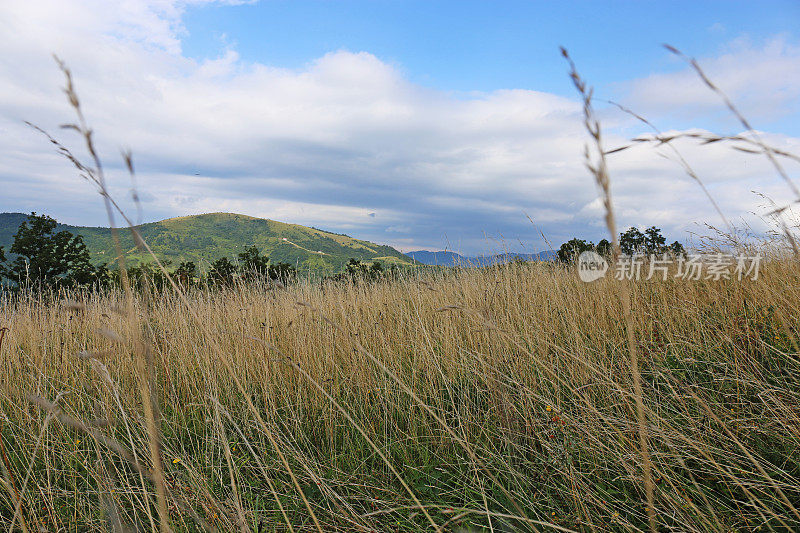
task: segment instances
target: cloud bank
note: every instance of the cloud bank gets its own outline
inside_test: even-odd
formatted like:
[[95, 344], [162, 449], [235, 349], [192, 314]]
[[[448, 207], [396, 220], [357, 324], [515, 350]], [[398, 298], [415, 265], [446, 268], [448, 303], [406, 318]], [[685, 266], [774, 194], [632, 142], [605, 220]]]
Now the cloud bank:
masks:
[[[182, 14], [198, 1], [136, 0], [71, 2], [69, 8], [54, 0], [0, 5], [0, 20], [8, 21], [0, 37], [0, 132], [6, 140], [0, 148], [0, 211], [44, 211], [67, 223], [103, 224], [103, 210], [99, 200], [43, 138], [22, 124], [27, 119], [57, 134], [80, 153], [79, 140], [57, 126], [73, 120], [60, 88], [64, 82], [50, 55], [56, 51], [72, 68], [80, 96], [107, 163], [114, 193], [124, 198], [132, 184], [119, 164], [120, 146], [133, 150], [146, 220], [213, 211], [230, 211], [330, 229], [409, 250], [450, 248], [472, 254], [507, 248], [532, 251], [545, 248], [540, 231], [556, 244], [575, 235], [599, 239], [603, 234], [598, 194], [581, 158], [585, 141], [578, 100], [532, 90], [512, 89], [462, 96], [411, 84], [396, 67], [365, 51], [336, 50], [293, 70], [241, 60], [234, 47], [221, 50], [217, 58], [197, 62], [181, 52]], [[701, 222], [721, 223], [696, 184], [673, 162], [644, 146], [615, 154], [610, 161], [614, 197], [621, 225], [657, 224], [677, 239]], [[713, 61], [709, 72], [743, 102], [752, 119], [795, 114], [800, 78], [798, 48], [778, 39], [760, 47], [741, 42]], [[764, 211], [752, 190], [783, 199], [787, 190], [764, 160], [718, 144], [701, 147], [682, 142], [681, 149], [731, 219], [747, 218]], [[696, 119], [719, 111], [713, 95], [685, 69], [620, 84], [619, 94], [639, 111], [657, 116], [675, 108], [690, 109]], [[626, 116], [603, 111], [609, 148], [621, 145], [631, 132], [646, 131]], [[800, 139], [776, 132], [764, 134], [775, 146], [800, 153]], [[739, 66], [760, 65], [752, 77]]]

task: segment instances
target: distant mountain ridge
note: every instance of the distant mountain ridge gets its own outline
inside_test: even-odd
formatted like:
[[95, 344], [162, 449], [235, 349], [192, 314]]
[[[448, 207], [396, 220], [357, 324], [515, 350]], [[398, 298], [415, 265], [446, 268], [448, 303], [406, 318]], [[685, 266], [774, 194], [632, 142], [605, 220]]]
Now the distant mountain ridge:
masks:
[[557, 256], [557, 252], [549, 250], [533, 254], [511, 253], [506, 253], [489, 255], [469, 256], [463, 256], [457, 253], [449, 251], [434, 251], [421, 250], [408, 252], [407, 251], [406, 255], [418, 262], [427, 265], [452, 266], [486, 266], [499, 263], [503, 263], [514, 259], [518, 259], [526, 261], [545, 261], [552, 260]]
[[[233, 259], [248, 246], [255, 245], [274, 262], [282, 261], [292, 264], [302, 271], [310, 270], [326, 273], [339, 272], [352, 257], [363, 261], [380, 261], [386, 264], [413, 265], [414, 260], [391, 247], [309, 227], [231, 213], [211, 213], [166, 219], [138, 226], [139, 232], [160, 260], [170, 260], [174, 266], [183, 261], [193, 261], [203, 270], [215, 259], [225, 256]], [[116, 254], [110, 229], [102, 227], [84, 227], [59, 224], [57, 231], [64, 230], [82, 236], [91, 254], [93, 262], [114, 265]], [[28, 216], [22, 213], [0, 213], [0, 245], [8, 251], [19, 226]], [[130, 232], [123, 228], [119, 232], [122, 246], [129, 264], [134, 265], [152, 260], [148, 255], [137, 250]]]

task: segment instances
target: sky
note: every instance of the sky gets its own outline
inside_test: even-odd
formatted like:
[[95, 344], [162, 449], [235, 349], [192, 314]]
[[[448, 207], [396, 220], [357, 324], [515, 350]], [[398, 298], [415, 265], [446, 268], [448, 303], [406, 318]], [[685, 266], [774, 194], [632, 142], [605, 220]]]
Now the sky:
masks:
[[[25, 120], [43, 127], [84, 158], [87, 152], [74, 132], [58, 126], [75, 121], [62, 90], [64, 80], [51, 56], [57, 53], [71, 68], [84, 111], [93, 128], [112, 193], [133, 216], [147, 222], [174, 216], [225, 211], [312, 226], [394, 246], [403, 251], [449, 249], [472, 255], [508, 250], [536, 252], [575, 237], [596, 241], [608, 236], [596, 185], [585, 167], [582, 106], [558, 47], [565, 46], [593, 91], [607, 150], [652, 130], [607, 102], [612, 100], [638, 113], [664, 132], [737, 135], [745, 129], [685, 63], [661, 45], [668, 42], [696, 60], [746, 117], [761, 139], [778, 149], [800, 154], [800, 5], [799, 1], [544, 2], [406, 1], [38, 0], [0, 2], [0, 185], [0, 212], [41, 212], [75, 225], [107, 225], [105, 209], [95, 190]], [[635, 147], [609, 155], [608, 164], [618, 226], [660, 227], [668, 238], [689, 241], [726, 225], [697, 182], [686, 174], [668, 147], [639, 142]], [[732, 143], [704, 144], [686, 139], [674, 143], [732, 225], [768, 231], [771, 202], [787, 206], [796, 198], [765, 156], [737, 151]], [[133, 154], [142, 213], [131, 203], [131, 182], [119, 153], [128, 148]], [[789, 178], [796, 181], [800, 164], [781, 159]]]

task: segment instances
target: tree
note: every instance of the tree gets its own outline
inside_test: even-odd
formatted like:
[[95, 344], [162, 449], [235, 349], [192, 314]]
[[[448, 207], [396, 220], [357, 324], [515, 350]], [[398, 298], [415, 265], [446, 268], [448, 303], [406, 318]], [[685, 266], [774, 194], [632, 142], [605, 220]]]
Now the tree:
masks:
[[389, 267], [385, 274], [389, 279], [396, 280], [400, 279], [400, 269], [396, 263], [392, 263]]
[[223, 257], [216, 260], [211, 264], [211, 268], [208, 275], [210, 280], [214, 283], [228, 285], [232, 284], [237, 270], [235, 265], [226, 257]]
[[374, 261], [370, 267], [369, 274], [371, 279], [377, 279], [383, 276], [384, 270], [383, 265], [378, 261]]
[[607, 239], [603, 239], [598, 242], [596, 248], [596, 252], [600, 255], [607, 258], [611, 256], [613, 252], [612, 245]]
[[266, 255], [262, 255], [256, 246], [249, 246], [243, 252], [238, 254], [241, 274], [248, 278], [264, 278], [268, 276], [269, 263], [269, 259]]
[[195, 263], [191, 261], [184, 261], [179, 264], [174, 273], [174, 275], [176, 282], [184, 286], [190, 286], [194, 285], [197, 274], [197, 269]]
[[[619, 236], [620, 252], [625, 255], [644, 254], [660, 254], [671, 253], [676, 256], [685, 255], [685, 251], [682, 245], [676, 241], [667, 247], [665, 237], [661, 234], [661, 230], [655, 226], [651, 226], [643, 233], [633, 226]], [[560, 246], [557, 257], [563, 262], [570, 262], [575, 260], [583, 251], [594, 250], [603, 257], [610, 258], [613, 254], [612, 244], [606, 239], [602, 239], [595, 247], [590, 241], [574, 238]]]
[[345, 272], [352, 280], [365, 280], [374, 281], [384, 276], [384, 267], [379, 261], [375, 261], [370, 265], [361, 262], [361, 260], [351, 258], [345, 267]]
[[[141, 289], [152, 287], [158, 289], [162, 289], [169, 285], [167, 278], [159, 266], [153, 262], [144, 262], [134, 266], [128, 267], [127, 272], [128, 277], [132, 286]], [[160, 263], [165, 268], [171, 264], [171, 260], [164, 260]], [[117, 270], [114, 277], [115, 281], [120, 281], [120, 274]]]
[[622, 254], [628, 255], [632, 255], [644, 252], [646, 237], [637, 228], [631, 227], [624, 233], [620, 234], [620, 249]]
[[365, 278], [367, 274], [367, 266], [363, 264], [360, 260], [351, 257], [345, 267], [346, 272], [352, 279], [361, 278]]
[[578, 255], [585, 251], [589, 251], [594, 249], [593, 243], [585, 241], [581, 239], [574, 238], [569, 241], [561, 245], [561, 246], [558, 252], [558, 257], [561, 262], [570, 262], [575, 261]]
[[276, 280], [285, 284], [297, 277], [297, 271], [291, 264], [284, 262], [280, 262], [278, 263], [269, 265], [268, 270], [268, 277], [272, 280]]
[[37, 215], [34, 211], [19, 227], [10, 250], [15, 258], [7, 261], [4, 255], [0, 254], [0, 259], [4, 264], [2, 275], [20, 285], [28, 283], [49, 287], [86, 285], [107, 280], [108, 272], [104, 264], [98, 267], [92, 265], [89, 252], [80, 235], [76, 236], [66, 230], [55, 232], [58, 223], [51, 217], [44, 215]]
[[679, 241], [674, 241], [669, 247], [670, 252], [676, 257], [686, 256], [686, 252], [684, 247]]
[[645, 236], [645, 250], [648, 255], [665, 253], [667, 249], [666, 244], [666, 238], [661, 235], [661, 230], [655, 226], [651, 226], [645, 230], [644, 234]]

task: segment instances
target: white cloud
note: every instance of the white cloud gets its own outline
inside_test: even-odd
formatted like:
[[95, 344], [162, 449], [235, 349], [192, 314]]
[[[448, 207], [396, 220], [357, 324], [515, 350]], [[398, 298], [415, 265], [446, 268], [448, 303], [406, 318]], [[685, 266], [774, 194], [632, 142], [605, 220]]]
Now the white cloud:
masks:
[[[49, 54], [56, 51], [71, 65], [81, 99], [108, 162], [117, 162], [120, 145], [133, 149], [139, 185], [150, 200], [144, 204], [146, 219], [223, 210], [324, 227], [408, 249], [442, 247], [444, 235], [458, 241], [466, 253], [485, 247], [485, 233], [537, 243], [540, 228], [555, 241], [576, 235], [591, 237], [603, 233], [596, 188], [584, 167], [581, 106], [576, 100], [529, 90], [502, 90], [460, 98], [410, 83], [398, 69], [367, 52], [333, 51], [295, 71], [244, 61], [230, 45], [222, 48], [217, 58], [198, 62], [181, 55], [182, 13], [194, 1], [104, 2], [75, 2], [17, 2], [0, 5], [0, 19], [9, 21], [0, 37], [0, 132], [6, 140], [0, 149], [0, 210], [45, 211], [67, 222], [101, 224], [102, 206], [44, 139], [20, 123], [24, 119], [39, 123], [82, 151], [71, 132], [58, 131], [58, 125], [73, 120], [59, 88], [63, 82]], [[643, 146], [611, 157], [613, 189], [621, 225], [657, 223], [672, 233], [686, 229], [690, 222], [717, 219], [698, 188], [674, 165]], [[731, 217], [755, 208], [752, 187], [781, 198], [781, 186], [764, 160], [717, 145], [702, 147], [683, 142], [682, 148]], [[784, 66], [798, 51], [778, 41], [763, 49], [743, 49], [746, 60]], [[631, 84], [632, 99], [653, 107], [661, 96], [650, 93], [674, 78], [655, 78]], [[670, 105], [711, 104], [698, 82], [684, 92], [662, 90]], [[732, 61], [724, 58], [709, 70], [726, 86], [747, 88], [746, 77], [728, 71]], [[123, 168], [109, 167], [115, 195], [125, 198], [130, 185]], [[783, 76], [771, 83], [756, 81], [761, 90], [794, 91]], [[800, 152], [798, 138], [770, 136], [779, 145]], [[611, 131], [607, 146], [618, 146], [626, 140]], [[791, 99], [772, 99], [778, 111]]]
[[[752, 42], [748, 37], [741, 37], [729, 43], [718, 56], [706, 58], [698, 58], [698, 62], [709, 77], [737, 106], [744, 115], [752, 120], [772, 120], [800, 111], [800, 46], [789, 41], [786, 36], [778, 36], [759, 44]], [[722, 108], [720, 98], [701, 82], [694, 71], [675, 57], [681, 68], [672, 73], [655, 73], [647, 77], [622, 84], [620, 88], [626, 93], [624, 101], [649, 116], [657, 114], [673, 115], [677, 112], [684, 117], [696, 117]]]

